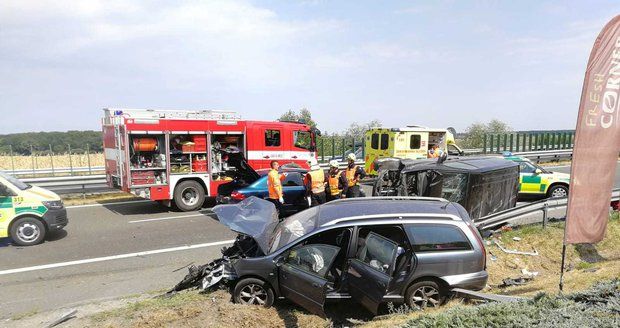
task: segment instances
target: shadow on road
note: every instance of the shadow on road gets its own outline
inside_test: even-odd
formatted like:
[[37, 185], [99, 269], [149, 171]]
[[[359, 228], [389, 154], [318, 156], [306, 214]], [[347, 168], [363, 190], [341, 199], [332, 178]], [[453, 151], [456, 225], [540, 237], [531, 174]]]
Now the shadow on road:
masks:
[[52, 231], [46, 236], [46, 240], [47, 242], [51, 242], [63, 239], [64, 238], [68, 235], [67, 231], [63, 229], [60, 230]]

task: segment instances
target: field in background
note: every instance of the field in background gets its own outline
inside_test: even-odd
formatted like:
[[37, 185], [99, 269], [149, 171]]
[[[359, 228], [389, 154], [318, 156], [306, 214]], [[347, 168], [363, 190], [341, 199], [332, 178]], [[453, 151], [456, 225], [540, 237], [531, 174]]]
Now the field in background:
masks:
[[104, 166], [104, 157], [102, 153], [94, 153], [88, 154], [84, 153], [76, 154], [67, 154], [43, 155], [28, 156], [22, 155], [0, 155], [0, 170], [10, 171], [15, 170], [42, 169], [60, 168], [79, 167], [88, 167], [90, 162], [90, 167]]

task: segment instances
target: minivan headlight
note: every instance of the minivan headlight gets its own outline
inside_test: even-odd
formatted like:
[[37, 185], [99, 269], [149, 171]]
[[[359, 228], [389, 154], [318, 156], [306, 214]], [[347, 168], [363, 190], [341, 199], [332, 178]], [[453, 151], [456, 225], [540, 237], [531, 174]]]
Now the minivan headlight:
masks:
[[63, 208], [63, 204], [62, 200], [56, 200], [54, 201], [44, 201], [42, 202], [45, 207], [49, 209], [61, 209]]

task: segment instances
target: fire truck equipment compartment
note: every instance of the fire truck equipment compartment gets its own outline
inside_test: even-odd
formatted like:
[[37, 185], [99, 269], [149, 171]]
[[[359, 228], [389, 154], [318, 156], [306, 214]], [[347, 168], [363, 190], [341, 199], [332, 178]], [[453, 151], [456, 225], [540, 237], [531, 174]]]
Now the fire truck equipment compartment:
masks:
[[157, 150], [157, 146], [158, 142], [155, 138], [134, 138], [133, 141], [133, 147], [135, 152], [144, 152], [153, 151]]

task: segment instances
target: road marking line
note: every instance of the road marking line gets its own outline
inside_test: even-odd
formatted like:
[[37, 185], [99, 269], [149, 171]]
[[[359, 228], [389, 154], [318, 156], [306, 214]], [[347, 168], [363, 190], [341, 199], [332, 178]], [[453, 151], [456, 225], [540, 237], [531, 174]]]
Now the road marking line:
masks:
[[117, 205], [132, 204], [137, 203], [152, 202], [154, 201], [148, 200], [135, 200], [131, 201], [128, 201], [114, 202], [99, 204], [92, 204], [80, 205], [66, 206], [67, 209], [74, 208], [78, 208], [93, 207], [111, 205]]
[[139, 223], [146, 222], [159, 221], [176, 219], [181, 218], [196, 217], [201, 216], [205, 216], [207, 215], [203, 214], [197, 213], [199, 214], [195, 214], [176, 216], [160, 218], [145, 219], [141, 220], [137, 220], [129, 221], [128, 223], [132, 224], [133, 223]]
[[70, 266], [93, 263], [114, 260], [145, 256], [149, 255], [166, 253], [207, 247], [230, 244], [236, 240], [225, 240], [221, 241], [208, 243], [181, 246], [170, 248], [124, 254], [102, 257], [79, 260], [64, 262], [41, 265], [7, 270], [0, 271], [0, 276], [3, 275], [49, 269]]

